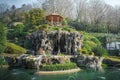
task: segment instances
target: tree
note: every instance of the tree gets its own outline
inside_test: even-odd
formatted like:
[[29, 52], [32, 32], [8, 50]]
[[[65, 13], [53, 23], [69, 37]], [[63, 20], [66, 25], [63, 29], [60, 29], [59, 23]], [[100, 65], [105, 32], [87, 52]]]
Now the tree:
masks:
[[13, 5], [12, 4], [11, 11], [13, 11], [17, 8], [15, 7], [17, 6]]
[[66, 18], [72, 18], [73, 12], [74, 7], [73, 2], [72, 0], [48, 0], [44, 1], [44, 3], [42, 5], [43, 10], [44, 10], [48, 13], [46, 14], [57, 13], [61, 15]]
[[99, 28], [100, 29], [102, 29], [105, 27], [102, 25], [106, 25], [105, 22], [105, 17], [106, 13], [108, 10], [108, 5], [102, 0], [77, 0], [75, 1], [76, 3], [76, 20], [79, 22], [86, 22], [93, 25], [94, 27], [90, 30], [94, 29], [95, 32], [100, 32]]
[[1, 22], [0, 24], [0, 53], [4, 52], [4, 51], [6, 47], [6, 32], [5, 27]]
[[86, 19], [87, 17], [87, 0], [77, 0], [75, 1], [76, 7], [76, 20], [79, 21], [84, 22], [88, 19]]
[[17, 36], [14, 37], [21, 37], [24, 32], [23, 31], [25, 27], [23, 24], [17, 24], [15, 27], [13, 34]]
[[37, 8], [30, 10], [26, 15], [26, 23], [28, 26], [32, 26], [36, 25], [37, 26], [42, 24], [44, 19], [45, 19], [45, 15], [44, 11], [38, 8]]
[[21, 9], [21, 11], [25, 12], [31, 10], [32, 9], [32, 5], [30, 4], [25, 5], [27, 4], [23, 4], [20, 9]]
[[89, 9], [89, 14], [91, 22], [91, 23], [96, 24], [102, 23], [101, 22], [104, 17], [105, 13], [107, 10], [107, 6], [103, 0], [89, 0], [89, 7], [88, 5]]
[[5, 11], [9, 8], [8, 4], [1, 3], [0, 6], [0, 16], [3, 16]]

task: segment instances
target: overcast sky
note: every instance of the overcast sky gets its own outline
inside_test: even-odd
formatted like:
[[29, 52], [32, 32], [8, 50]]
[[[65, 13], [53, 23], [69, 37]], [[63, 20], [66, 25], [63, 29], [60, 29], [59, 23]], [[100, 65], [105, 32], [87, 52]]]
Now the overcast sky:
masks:
[[6, 3], [11, 6], [11, 5], [15, 5], [17, 7], [21, 7], [22, 4], [32, 4], [33, 2], [37, 2], [37, 0], [0, 0], [0, 3]]
[[[37, 0], [0, 0], [0, 3], [6, 3], [10, 5], [11, 6], [12, 5], [16, 5], [16, 7], [21, 7], [22, 4], [30, 4], [34, 2], [37, 2]], [[113, 6], [118, 5], [116, 6], [120, 6], [120, 0], [105, 0], [106, 3], [112, 5]]]
[[120, 6], [120, 0], [105, 0], [105, 2], [113, 6], [117, 6], [115, 5]]

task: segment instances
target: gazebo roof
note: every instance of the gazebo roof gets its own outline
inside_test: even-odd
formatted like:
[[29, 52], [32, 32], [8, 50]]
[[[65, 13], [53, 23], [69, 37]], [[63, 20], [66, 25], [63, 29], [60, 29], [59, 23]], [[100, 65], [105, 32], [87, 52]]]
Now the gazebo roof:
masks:
[[51, 14], [47, 16], [46, 15], [46, 20], [51, 21], [51, 20], [56, 21], [57, 21], [57, 19], [58, 17], [60, 22], [63, 18], [63, 17], [56, 13], [53, 13]]
[[53, 15], [58, 15], [60, 14], [54, 13], [50, 14]]

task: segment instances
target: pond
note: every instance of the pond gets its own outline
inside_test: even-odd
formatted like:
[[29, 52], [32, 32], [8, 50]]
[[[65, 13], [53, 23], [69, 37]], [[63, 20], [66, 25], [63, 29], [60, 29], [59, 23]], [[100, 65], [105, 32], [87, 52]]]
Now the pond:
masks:
[[83, 70], [79, 72], [70, 74], [58, 75], [39, 75], [33, 73], [36, 71], [32, 70], [18, 69], [10, 69], [12, 70], [4, 69], [0, 70], [0, 80], [120, 80], [120, 69], [118, 68], [107, 68], [109, 69], [104, 69], [104, 72], [93, 71]]

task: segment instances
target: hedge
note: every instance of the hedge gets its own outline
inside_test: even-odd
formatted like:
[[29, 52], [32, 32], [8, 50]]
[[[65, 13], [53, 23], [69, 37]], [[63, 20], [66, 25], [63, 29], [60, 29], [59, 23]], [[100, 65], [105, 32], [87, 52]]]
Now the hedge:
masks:
[[13, 43], [7, 42], [7, 48], [5, 50], [6, 53], [17, 54], [22, 54], [27, 52], [27, 50], [26, 49], [21, 47], [22, 46], [19, 46]]
[[73, 69], [77, 68], [77, 67], [76, 63], [66, 63], [64, 64], [53, 64], [49, 65], [43, 64], [40, 66], [40, 70], [43, 71], [52, 71], [65, 70]]

